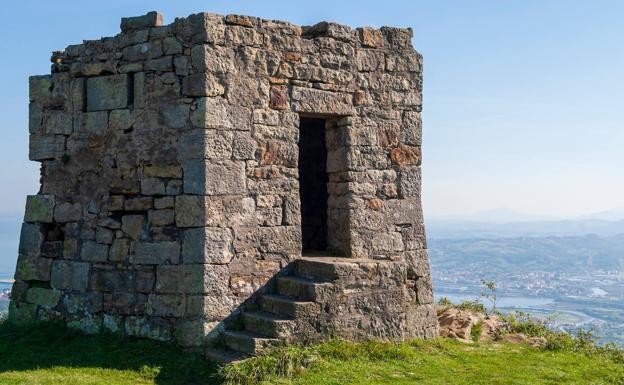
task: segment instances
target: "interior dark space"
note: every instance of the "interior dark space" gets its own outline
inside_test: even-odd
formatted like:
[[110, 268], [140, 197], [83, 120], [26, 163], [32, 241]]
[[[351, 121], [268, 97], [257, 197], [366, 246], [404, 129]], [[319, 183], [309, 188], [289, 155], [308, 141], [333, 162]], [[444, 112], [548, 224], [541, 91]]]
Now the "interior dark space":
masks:
[[326, 171], [327, 157], [327, 152], [325, 140], [325, 119], [300, 117], [299, 159], [299, 175], [301, 210], [302, 244], [304, 254], [309, 254], [315, 251], [324, 251], [327, 247], [327, 207], [328, 193], [327, 188], [328, 176]]

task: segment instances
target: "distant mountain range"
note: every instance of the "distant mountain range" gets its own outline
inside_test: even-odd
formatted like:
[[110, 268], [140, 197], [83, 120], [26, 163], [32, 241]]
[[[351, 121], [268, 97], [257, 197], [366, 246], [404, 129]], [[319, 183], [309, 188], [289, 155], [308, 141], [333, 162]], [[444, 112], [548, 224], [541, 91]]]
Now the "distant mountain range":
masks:
[[500, 238], [523, 237], [564, 236], [579, 236], [592, 234], [604, 237], [624, 234], [624, 219], [615, 221], [598, 219], [581, 219], [577, 220], [543, 221], [535, 221], [500, 223], [468, 221], [449, 221], [431, 220], [426, 222], [426, 230], [430, 239], [455, 239], [478, 238]]
[[532, 237], [499, 238], [493, 239], [475, 238], [469, 239], [429, 239], [429, 247], [432, 263], [435, 268], [450, 271], [481, 271], [492, 269], [508, 273], [526, 271], [550, 271], [554, 272], [579, 271], [590, 268], [617, 270], [624, 270], [624, 234], [614, 236], [600, 237], [595, 235], [577, 236], [554, 236]]
[[566, 236], [579, 236], [591, 234], [606, 237], [624, 233], [624, 207], [568, 219], [553, 219], [541, 218], [520, 213], [507, 209], [496, 209], [478, 212], [473, 214], [460, 217], [434, 217], [426, 221], [428, 236], [432, 239], [500, 238], [521, 237]]

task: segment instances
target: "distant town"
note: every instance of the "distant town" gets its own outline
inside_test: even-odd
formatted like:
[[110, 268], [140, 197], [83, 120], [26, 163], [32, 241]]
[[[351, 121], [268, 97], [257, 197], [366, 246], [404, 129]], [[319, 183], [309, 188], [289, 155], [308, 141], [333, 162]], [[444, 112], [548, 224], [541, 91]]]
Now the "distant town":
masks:
[[[573, 332], [580, 329], [593, 331], [602, 343], [615, 342], [624, 346], [624, 269], [618, 268], [624, 259], [624, 252], [612, 255], [606, 244], [592, 243], [593, 238], [579, 237], [549, 237], [541, 239], [524, 239], [520, 241], [514, 239], [434, 240], [430, 242], [434, 285], [438, 299], [445, 296], [457, 301], [479, 298], [485, 289], [480, 280], [485, 279], [496, 283], [499, 308], [504, 311], [522, 311], [543, 319], [553, 328]], [[575, 242], [587, 242], [586, 247], [594, 249], [589, 251], [575, 247]], [[621, 242], [621, 236], [612, 240]], [[574, 253], [567, 248], [574, 249]]]

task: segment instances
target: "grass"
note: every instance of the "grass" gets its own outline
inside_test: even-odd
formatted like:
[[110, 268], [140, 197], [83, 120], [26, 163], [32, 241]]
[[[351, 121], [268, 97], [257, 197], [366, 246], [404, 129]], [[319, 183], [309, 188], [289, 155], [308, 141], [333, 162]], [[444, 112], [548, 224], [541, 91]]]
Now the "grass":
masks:
[[[240, 363], [217, 368], [206, 363], [200, 354], [185, 353], [170, 345], [151, 341], [127, 339], [114, 335], [85, 336], [57, 325], [42, 324], [26, 328], [13, 326], [0, 323], [0, 384], [112, 384], [157, 384], [161, 385], [216, 384], [280, 384], [284, 385], [361, 384], [603, 384], [624, 384], [624, 361], [619, 353], [589, 347], [589, 341], [575, 344], [559, 343], [544, 349], [504, 343], [467, 344], [449, 340], [421, 341], [417, 340], [401, 343], [385, 343], [377, 342], [353, 343], [337, 340], [309, 347], [286, 346]], [[523, 322], [516, 320], [518, 326], [539, 333], [544, 332], [537, 326], [519, 326]]]
[[[223, 375], [233, 383], [246, 384], [258, 383], [291, 385], [344, 384], [498, 384], [624, 384], [624, 366], [615, 362], [608, 356], [600, 355], [595, 356], [572, 352], [557, 352], [532, 348], [528, 346], [499, 343], [472, 345], [449, 340], [434, 341], [413, 341], [399, 344], [385, 343], [375, 343], [355, 344], [342, 341], [334, 341], [310, 348], [305, 352], [289, 353], [298, 357], [298, 364], [306, 356], [314, 362], [306, 371], [302, 365], [298, 368], [294, 365], [289, 368], [290, 373], [277, 373], [278, 363], [284, 362], [284, 348], [264, 357], [260, 357], [223, 369]], [[265, 371], [267, 366], [272, 369], [273, 373]]]
[[134, 339], [124, 339], [117, 335], [107, 334], [95, 336], [86, 336], [59, 325], [49, 324], [41, 324], [28, 327], [17, 327], [6, 323], [0, 323], [0, 384], [26, 384], [31, 385], [55, 384], [80, 385], [84, 384], [97, 385], [157, 384], [162, 385], [195, 384], [218, 384], [222, 383], [216, 377], [216, 367], [208, 365], [199, 354], [185, 353], [170, 345], [153, 341]]

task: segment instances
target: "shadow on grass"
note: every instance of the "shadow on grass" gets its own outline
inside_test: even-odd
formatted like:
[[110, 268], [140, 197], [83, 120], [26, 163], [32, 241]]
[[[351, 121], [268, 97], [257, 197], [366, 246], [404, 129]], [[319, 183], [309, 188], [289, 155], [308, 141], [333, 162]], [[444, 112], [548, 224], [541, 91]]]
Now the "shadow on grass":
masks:
[[86, 368], [98, 368], [136, 371], [154, 377], [154, 382], [159, 385], [202, 384], [222, 384], [217, 375], [217, 367], [205, 361], [201, 354], [184, 352], [169, 344], [146, 340], [123, 338], [117, 335], [105, 334], [94, 336], [87, 336], [57, 324], [41, 323], [26, 327], [12, 325], [2, 321], [0, 325], [0, 372], [33, 370], [57, 367]]

